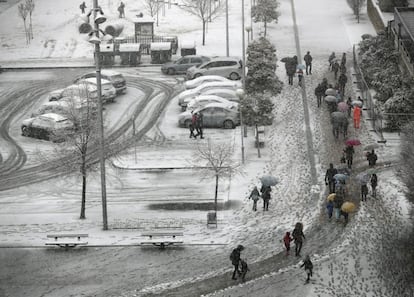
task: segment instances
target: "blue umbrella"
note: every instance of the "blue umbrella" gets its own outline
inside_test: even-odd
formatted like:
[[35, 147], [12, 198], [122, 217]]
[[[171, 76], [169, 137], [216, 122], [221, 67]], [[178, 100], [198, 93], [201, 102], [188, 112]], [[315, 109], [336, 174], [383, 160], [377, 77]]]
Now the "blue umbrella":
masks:
[[337, 174], [333, 176], [335, 177], [333, 177], [335, 180], [344, 181], [348, 179], [348, 175], [340, 173]]

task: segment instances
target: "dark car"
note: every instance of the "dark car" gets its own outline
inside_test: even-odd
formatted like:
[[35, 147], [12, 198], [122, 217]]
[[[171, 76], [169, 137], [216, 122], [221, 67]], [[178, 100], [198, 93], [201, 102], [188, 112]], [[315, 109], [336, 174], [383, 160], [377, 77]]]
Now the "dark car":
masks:
[[175, 61], [166, 63], [161, 66], [161, 69], [162, 73], [172, 75], [177, 74], [181, 74], [179, 73], [185, 74], [190, 67], [200, 65], [210, 60], [211, 59], [205, 56], [193, 55], [187, 55]]
[[23, 121], [21, 127], [22, 135], [27, 137], [31, 137], [48, 140], [59, 141], [64, 141], [64, 135], [70, 131], [74, 131], [75, 127], [74, 123], [64, 116], [58, 114], [52, 113], [47, 113], [38, 116], [27, 119]]

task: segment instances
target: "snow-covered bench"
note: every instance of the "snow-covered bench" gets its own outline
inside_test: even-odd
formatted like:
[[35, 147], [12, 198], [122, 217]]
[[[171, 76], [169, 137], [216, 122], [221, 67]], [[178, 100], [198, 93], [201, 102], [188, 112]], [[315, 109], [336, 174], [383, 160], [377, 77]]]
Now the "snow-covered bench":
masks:
[[[79, 245], [86, 245], [89, 243], [86, 241], [81, 241], [82, 238], [87, 238], [89, 234], [50, 234], [46, 236], [48, 237], [46, 238], [54, 238], [54, 240], [52, 241], [48, 241], [44, 244], [47, 245], [55, 245], [61, 247], [75, 247]], [[76, 240], [74, 239], [77, 238]]]
[[141, 236], [146, 238], [145, 240], [141, 241], [141, 245], [146, 245], [148, 244], [158, 246], [162, 249], [166, 247], [164, 246], [179, 244], [183, 244], [183, 239], [182, 241], [183, 233], [184, 232], [172, 231], [168, 230], [164, 231], [160, 231], [154, 230], [156, 231], [152, 231], [142, 232]]

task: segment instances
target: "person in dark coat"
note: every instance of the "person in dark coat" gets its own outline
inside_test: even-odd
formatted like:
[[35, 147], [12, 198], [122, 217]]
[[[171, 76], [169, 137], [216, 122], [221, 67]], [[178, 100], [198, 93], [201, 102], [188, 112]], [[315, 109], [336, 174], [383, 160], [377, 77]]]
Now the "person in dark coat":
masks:
[[262, 187], [264, 186], [262, 186], [261, 190], [262, 196], [261, 194], [263, 201], [263, 209], [268, 212], [269, 202], [271, 198], [271, 187], [269, 186]]
[[240, 259], [241, 255], [241, 251], [245, 250], [243, 249], [245, 248], [241, 245], [238, 245], [232, 252], [230, 256], [230, 260], [231, 260], [233, 267], [234, 265], [234, 270], [232, 278], [234, 280], [236, 280], [236, 272], [239, 276], [241, 275], [241, 271], [239, 269]]
[[293, 78], [296, 72], [298, 62], [297, 60], [297, 56], [292, 57], [294, 58], [289, 58], [285, 64], [286, 73], [288, 77], [288, 83], [291, 85], [293, 85]]
[[349, 118], [350, 116], [351, 118], [352, 107], [353, 109], [352, 101], [351, 97], [348, 97], [347, 101], [346, 101], [348, 108], [347, 113]]
[[328, 201], [326, 206], [328, 214], [329, 221], [330, 220], [331, 220], [333, 213], [333, 211], [334, 205], [332, 201]]
[[255, 186], [251, 193], [249, 197], [249, 199], [252, 199], [253, 201], [253, 211], [257, 211], [257, 201], [259, 200], [260, 196], [260, 194], [258, 190], [257, 186]]
[[325, 177], [325, 182], [329, 187], [329, 193], [335, 193], [335, 181], [334, 177], [338, 172], [339, 171], [335, 168], [334, 167], [332, 163], [330, 163], [329, 167], [326, 172]]
[[345, 87], [348, 79], [345, 73], [341, 73], [338, 79], [339, 86], [339, 90], [343, 97], [345, 94]]
[[332, 70], [332, 66], [335, 59], [336, 59], [335, 52], [332, 52], [328, 59], [329, 65], [329, 70], [333, 71]]
[[317, 99], [317, 106], [319, 107], [321, 106], [322, 98], [323, 96], [324, 98], [325, 92], [327, 90], [324, 90], [322, 85], [320, 82], [316, 88], [315, 87], [314, 93]]
[[372, 151], [367, 153], [367, 158], [369, 166], [372, 167], [376, 165], [377, 158], [378, 158], [376, 154], [375, 153], [374, 149], [372, 149]]
[[118, 8], [119, 16], [119, 18], [125, 18], [125, 4], [122, 2], [121, 2]]
[[367, 199], [368, 192], [368, 188], [367, 184], [363, 183], [365, 184], [361, 184], [361, 201], [366, 201]]
[[81, 9], [81, 13], [84, 14], [85, 14], [85, 10], [87, 7], [85, 3], [86, 2], [82, 2], [79, 7]]
[[195, 138], [196, 140], [196, 135], [194, 133], [195, 128], [193, 123], [190, 123], [189, 127], [190, 133], [189, 138]]
[[306, 55], [305, 54], [304, 59], [306, 67], [306, 75], [311, 74], [312, 74], [312, 55], [311, 57], [309, 50]]
[[296, 225], [292, 233], [292, 236], [294, 240], [295, 244], [295, 256], [300, 256], [301, 249], [303, 244], [303, 239], [305, 239], [305, 236], [302, 230], [302, 224], [296, 224]]
[[241, 269], [241, 274], [242, 282], [245, 282], [245, 277], [248, 271], [250, 271], [248, 267], [247, 262], [245, 260], [241, 259], [240, 261]]
[[348, 223], [349, 219], [349, 215], [348, 213], [341, 210], [341, 216], [345, 217], [344, 218], [344, 225], [346, 225]]
[[332, 70], [334, 73], [335, 80], [337, 79], [337, 75], [340, 67], [337, 61], [334, 61], [332, 65]]
[[376, 188], [378, 184], [378, 179], [376, 174], [374, 174], [376, 173], [372, 174], [370, 181], [372, 190], [372, 195], [375, 199], [376, 195]]
[[353, 160], [353, 155], [355, 151], [354, 150], [353, 146], [349, 145], [344, 149], [345, 157], [346, 155], [347, 165], [350, 170], [352, 168]]
[[307, 255], [303, 263], [300, 267], [304, 267], [307, 274], [306, 284], [307, 283], [310, 281], [310, 277], [312, 277], [313, 271], [313, 264], [310, 259], [309, 255]]
[[335, 218], [337, 222], [340, 218], [340, 214], [342, 205], [344, 202], [344, 198], [342, 194], [340, 193], [336, 193], [335, 200], [334, 198], [333, 205], [334, 210], [335, 214]]
[[199, 112], [198, 111], [195, 126], [195, 127], [197, 134], [194, 136], [199, 136], [200, 134], [200, 138], [203, 139], [203, 114]]
[[341, 65], [345, 66], [346, 64], [346, 53], [343, 53], [341, 60]]

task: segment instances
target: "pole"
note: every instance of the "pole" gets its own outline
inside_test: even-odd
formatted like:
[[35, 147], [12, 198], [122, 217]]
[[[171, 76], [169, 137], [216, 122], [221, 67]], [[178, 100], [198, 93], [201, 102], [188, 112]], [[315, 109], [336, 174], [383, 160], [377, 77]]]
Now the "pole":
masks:
[[[242, 78], [243, 90], [245, 93], [245, 62], [246, 64], [245, 57], [245, 37], [244, 12], [244, 0], [242, 0], [242, 27], [241, 25], [242, 36]], [[245, 161], [244, 151], [244, 147], [243, 130], [244, 130], [242, 113], [240, 110], [240, 115], [241, 135], [241, 142], [242, 160], [243, 165]]]
[[251, 30], [250, 35], [251, 33], [250, 38], [250, 40], [254, 41], [253, 40], [253, 18], [252, 11], [253, 3], [252, 1], [254, 0], [250, 0], [250, 24]]
[[226, 0], [225, 4], [226, 18], [226, 56], [229, 57], [229, 23], [228, 6], [228, 0]]
[[[105, 153], [104, 134], [103, 117], [103, 113], [101, 85], [101, 72], [100, 51], [100, 47], [99, 43], [95, 43], [95, 61], [96, 69], [97, 85], [98, 107], [98, 112], [99, 136], [100, 140], [99, 149], [100, 168], [101, 188], [102, 204], [103, 226], [103, 230], [108, 230], [107, 215], [106, 187], [105, 172]], [[98, 5], [98, 0], [93, 0], [93, 13], [94, 19], [95, 21], [97, 13]], [[99, 25], [94, 21], [94, 26], [96, 36], [99, 38]]]

